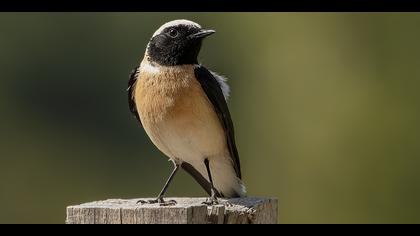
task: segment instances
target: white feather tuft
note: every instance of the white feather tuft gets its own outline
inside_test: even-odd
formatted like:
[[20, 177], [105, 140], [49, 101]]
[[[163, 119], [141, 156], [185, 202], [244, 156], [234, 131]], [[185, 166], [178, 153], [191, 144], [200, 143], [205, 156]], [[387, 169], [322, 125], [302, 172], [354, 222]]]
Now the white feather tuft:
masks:
[[246, 187], [244, 184], [241, 180], [239, 180], [240, 182], [239, 184], [240, 188], [238, 193], [237, 194], [241, 197], [246, 197], [246, 190], [247, 192]]
[[140, 71], [152, 74], [155, 74], [160, 73], [161, 69], [160, 71], [160, 66], [158, 65], [152, 65], [146, 60], [145, 60], [141, 63], [140, 67]]
[[228, 84], [227, 83], [227, 78], [216, 73], [211, 71], [212, 75], [215, 77], [219, 84], [222, 90], [223, 94], [225, 98], [225, 100], [228, 100], [230, 93], [230, 88]]

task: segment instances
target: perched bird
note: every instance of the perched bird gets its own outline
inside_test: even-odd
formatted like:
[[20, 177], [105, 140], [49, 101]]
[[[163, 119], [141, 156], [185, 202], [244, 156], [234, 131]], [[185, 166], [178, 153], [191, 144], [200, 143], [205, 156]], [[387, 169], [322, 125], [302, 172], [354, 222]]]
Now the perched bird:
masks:
[[187, 20], [175, 20], [164, 24], [153, 34], [147, 46], [144, 57], [139, 66], [134, 69], [130, 76], [128, 88], [129, 107], [131, 111], [141, 124], [155, 146], [167, 156], [174, 163], [174, 169], [156, 200], [147, 201], [151, 203], [171, 204], [175, 201], [164, 201], [163, 197], [172, 179], [180, 167], [190, 174], [204, 189], [211, 197], [204, 203], [216, 205], [218, 197], [228, 198], [245, 196], [245, 187], [241, 179], [241, 173], [239, 157], [235, 142], [234, 129], [229, 110], [226, 101], [229, 94], [229, 88], [224, 78], [215, 73], [210, 71], [197, 62], [197, 58], [204, 38], [216, 32], [204, 29], [198, 24]]

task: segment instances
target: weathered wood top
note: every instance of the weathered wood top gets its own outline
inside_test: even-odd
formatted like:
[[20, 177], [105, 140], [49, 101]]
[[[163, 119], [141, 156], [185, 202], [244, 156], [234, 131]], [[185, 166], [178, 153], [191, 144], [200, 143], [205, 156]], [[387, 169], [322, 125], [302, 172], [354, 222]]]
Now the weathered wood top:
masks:
[[161, 206], [158, 204], [137, 204], [137, 200], [147, 200], [151, 198], [126, 200], [120, 199], [111, 199], [103, 201], [98, 201], [67, 207], [67, 224], [215, 224], [257, 224], [261, 223], [266, 224], [273, 224], [277, 223], [277, 199], [271, 198], [260, 198], [252, 197], [250, 198], [220, 199], [220, 205], [210, 206], [202, 204], [207, 198], [168, 198], [165, 200], [175, 200], [178, 204], [171, 206]]

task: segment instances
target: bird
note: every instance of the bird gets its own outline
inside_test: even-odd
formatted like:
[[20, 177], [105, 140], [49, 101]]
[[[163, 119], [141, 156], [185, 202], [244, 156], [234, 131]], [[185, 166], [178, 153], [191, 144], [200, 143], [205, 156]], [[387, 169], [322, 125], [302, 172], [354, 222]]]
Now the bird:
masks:
[[246, 189], [242, 180], [239, 156], [235, 141], [234, 127], [227, 103], [230, 91], [226, 78], [208, 69], [198, 62], [198, 56], [204, 39], [213, 34], [215, 30], [202, 28], [199, 24], [189, 20], [179, 19], [165, 23], [156, 30], [148, 42], [143, 58], [138, 66], [133, 69], [129, 76], [128, 89], [128, 101], [130, 111], [142, 126], [152, 142], [173, 163], [174, 167], [163, 188], [156, 199], [138, 202], [144, 203], [158, 203], [162, 205], [176, 204], [175, 200], [165, 201], [164, 196], [177, 171], [181, 168], [191, 175], [210, 196], [204, 203], [210, 205], [219, 204], [219, 198], [234, 198], [246, 196]]

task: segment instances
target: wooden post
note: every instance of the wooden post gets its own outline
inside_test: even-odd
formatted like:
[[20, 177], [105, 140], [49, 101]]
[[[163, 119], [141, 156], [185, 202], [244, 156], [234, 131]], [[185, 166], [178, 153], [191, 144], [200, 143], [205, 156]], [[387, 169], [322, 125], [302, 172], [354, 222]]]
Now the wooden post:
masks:
[[220, 199], [220, 205], [208, 206], [201, 203], [207, 199], [203, 198], [167, 198], [167, 200], [175, 200], [178, 204], [171, 206], [161, 206], [158, 204], [135, 204], [139, 199], [121, 200], [123, 199], [112, 199], [81, 204], [67, 207], [67, 214], [66, 223], [69, 224], [277, 224], [277, 199], [271, 198], [254, 198], [248, 198]]

